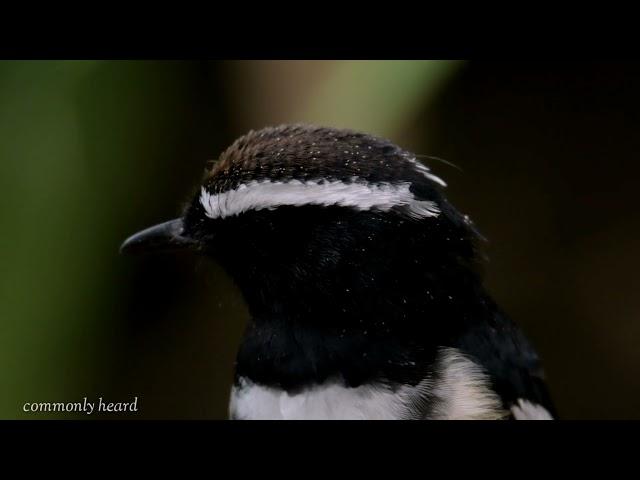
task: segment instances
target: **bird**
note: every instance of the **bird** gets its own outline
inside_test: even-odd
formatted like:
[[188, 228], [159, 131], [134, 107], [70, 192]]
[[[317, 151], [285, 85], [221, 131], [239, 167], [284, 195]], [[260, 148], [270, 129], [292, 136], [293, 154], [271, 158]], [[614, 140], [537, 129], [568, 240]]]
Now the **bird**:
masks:
[[519, 327], [500, 309], [483, 284], [482, 236], [468, 215], [461, 214], [445, 197], [446, 183], [414, 154], [383, 138], [352, 130], [301, 124], [291, 124], [252, 130], [235, 140], [217, 159], [206, 164], [203, 180], [180, 217], [149, 228], [129, 237], [120, 247], [123, 254], [189, 250], [214, 259], [233, 280], [247, 305], [249, 317], [238, 351], [229, 403], [229, 419], [366, 420], [547, 420], [557, 418], [537, 352]]

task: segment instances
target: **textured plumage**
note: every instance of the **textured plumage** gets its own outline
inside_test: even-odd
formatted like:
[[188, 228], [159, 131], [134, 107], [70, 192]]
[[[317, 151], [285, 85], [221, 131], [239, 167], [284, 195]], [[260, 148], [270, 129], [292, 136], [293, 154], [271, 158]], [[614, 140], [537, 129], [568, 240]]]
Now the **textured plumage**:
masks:
[[230, 409], [232, 418], [460, 418], [481, 419], [550, 417], [553, 411], [537, 356], [518, 328], [497, 307], [482, 286], [476, 249], [478, 234], [470, 220], [455, 209], [443, 195], [444, 182], [408, 153], [386, 140], [351, 131], [297, 125], [269, 128], [244, 135], [228, 148], [215, 163], [209, 165], [202, 185], [182, 218], [125, 242], [125, 249], [144, 246], [147, 237], [155, 247], [166, 229], [167, 246], [187, 246], [217, 259], [241, 289], [251, 316], [238, 356]]

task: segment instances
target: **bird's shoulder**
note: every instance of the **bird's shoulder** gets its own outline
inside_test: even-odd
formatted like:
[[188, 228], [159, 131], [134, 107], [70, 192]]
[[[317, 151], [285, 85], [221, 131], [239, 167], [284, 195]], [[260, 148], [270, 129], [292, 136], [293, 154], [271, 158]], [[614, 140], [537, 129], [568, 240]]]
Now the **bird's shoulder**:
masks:
[[506, 314], [493, 307], [490, 319], [473, 326], [457, 339], [456, 347], [480, 366], [490, 379], [491, 387], [500, 397], [505, 407], [514, 419], [547, 419], [556, 417], [556, 412], [547, 387], [543, 368], [537, 352], [519, 327]]

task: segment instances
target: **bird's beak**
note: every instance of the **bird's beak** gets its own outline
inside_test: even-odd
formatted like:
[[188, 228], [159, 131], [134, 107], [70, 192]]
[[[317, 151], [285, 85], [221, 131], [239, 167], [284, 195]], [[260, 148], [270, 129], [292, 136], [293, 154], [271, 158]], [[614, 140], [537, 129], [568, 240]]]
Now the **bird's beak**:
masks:
[[182, 219], [178, 218], [151, 227], [141, 231], [131, 236], [124, 241], [120, 248], [120, 253], [131, 254], [157, 252], [165, 252], [186, 249], [190, 247], [194, 247], [196, 243], [193, 239], [183, 236], [183, 224]]

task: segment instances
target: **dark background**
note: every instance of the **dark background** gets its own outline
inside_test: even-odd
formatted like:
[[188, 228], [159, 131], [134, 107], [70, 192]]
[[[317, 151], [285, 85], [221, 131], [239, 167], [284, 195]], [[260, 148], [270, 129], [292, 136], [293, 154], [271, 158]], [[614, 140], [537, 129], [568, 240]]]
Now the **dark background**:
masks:
[[73, 414], [24, 414], [23, 403], [90, 400], [127, 401], [138, 395], [139, 412], [119, 418], [225, 418], [235, 352], [247, 315], [238, 291], [215, 263], [190, 256], [141, 258], [119, 257], [118, 246], [125, 237], [139, 229], [176, 216], [200, 180], [205, 161], [216, 157], [231, 141], [248, 130], [281, 123], [302, 122], [352, 128], [384, 136], [416, 153], [441, 157], [461, 168], [427, 159], [433, 171], [447, 180], [449, 197], [458, 208], [471, 216], [487, 239], [486, 283], [498, 302], [520, 324], [537, 347], [545, 364], [549, 385], [563, 419], [640, 419], [640, 351], [636, 345], [640, 332], [640, 302], [636, 277], [640, 267], [637, 186], [639, 146], [640, 63], [630, 62], [458, 62], [244, 61], [240, 62], [56, 61], [0, 61], [0, 225], [0, 418], [73, 418]]

